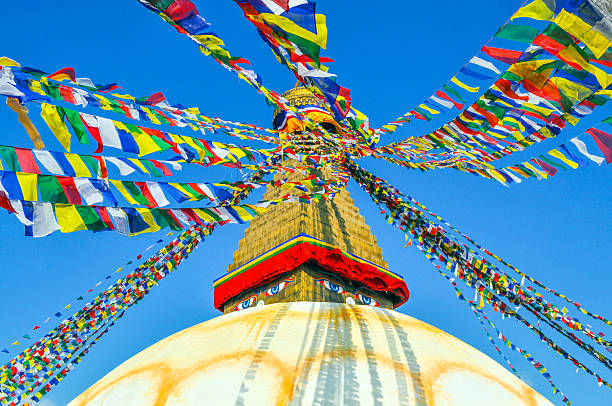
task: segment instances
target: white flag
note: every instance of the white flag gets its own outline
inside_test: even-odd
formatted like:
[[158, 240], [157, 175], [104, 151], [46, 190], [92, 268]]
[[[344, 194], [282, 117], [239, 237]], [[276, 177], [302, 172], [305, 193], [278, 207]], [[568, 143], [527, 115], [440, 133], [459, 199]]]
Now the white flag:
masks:
[[470, 63], [475, 64], [484, 68], [492, 71], [498, 74], [501, 74], [501, 71], [494, 65], [492, 63], [481, 58], [476, 56], [474, 56], [470, 61]]
[[600, 166], [604, 161], [604, 158], [599, 156], [590, 154], [588, 151], [585, 143], [576, 137], [570, 140], [577, 148], [582, 154]]

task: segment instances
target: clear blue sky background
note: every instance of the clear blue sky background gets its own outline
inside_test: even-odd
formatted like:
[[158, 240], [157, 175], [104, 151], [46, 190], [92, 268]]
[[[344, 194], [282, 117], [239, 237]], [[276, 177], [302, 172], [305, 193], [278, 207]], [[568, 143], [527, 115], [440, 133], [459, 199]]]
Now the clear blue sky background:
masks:
[[[611, 316], [610, 283], [612, 172], [608, 166], [565, 171], [546, 181], [529, 180], [508, 188], [487, 180], [454, 171], [417, 172], [394, 168], [390, 164], [368, 160], [363, 165], [424, 203], [485, 246], [529, 274], [573, 298], [591, 310]], [[138, 97], [162, 90], [171, 102], [200, 107], [204, 114], [270, 126], [272, 111], [255, 91], [200, 53], [192, 43], [133, 0], [105, 2], [76, 1], [48, 2], [36, 0], [3, 5], [1, 30], [2, 54], [49, 72], [72, 65], [79, 76], [92, 77], [96, 83], [118, 82], [129, 93]], [[329, 40], [326, 55], [336, 60], [331, 69], [340, 75], [340, 83], [352, 90], [353, 102], [379, 126], [422, 101], [455, 73], [520, 5], [520, 0], [493, 0], [417, 2], [411, 1], [376, 2], [337, 0], [319, 0], [317, 9], [328, 16]], [[0, 347], [7, 346], [146, 248], [165, 233], [128, 238], [115, 233], [56, 233], [42, 240], [24, 237], [22, 227], [12, 215], [0, 214], [0, 296], [3, 306], [0, 316]], [[212, 281], [226, 271], [245, 227], [228, 225], [217, 232], [159, 287], [126, 314], [77, 369], [49, 394], [47, 404], [64, 405], [130, 356], [173, 333], [219, 315], [212, 305]], [[389, 226], [365, 193], [351, 183], [348, 189], [377, 237], [392, 271], [404, 275], [411, 290], [411, 300], [399, 310], [453, 334], [499, 361], [474, 317], [465, 305], [457, 301], [450, 287], [415, 248], [404, 248], [403, 235]], [[248, 58], [270, 88], [280, 92], [294, 85], [293, 77], [278, 64], [233, 1], [199, 1], [195, 4], [229, 45], [233, 54]], [[548, 367], [555, 381], [578, 406], [611, 404], [612, 392], [598, 386], [586, 373], [580, 372], [523, 331], [517, 323], [492, 316], [499, 328]], [[7, 107], [0, 106], [0, 143], [29, 147], [30, 141]], [[562, 403], [536, 371], [514, 353], [509, 355], [525, 381], [556, 404]], [[238, 171], [202, 169], [185, 171], [179, 179], [216, 180], [239, 176]], [[429, 129], [433, 126], [415, 122], [383, 141], [392, 142]], [[569, 139], [588, 127], [581, 124], [556, 140], [534, 148], [539, 154]], [[50, 150], [61, 150], [49, 130], [37, 121]], [[591, 366], [611, 378], [588, 357], [562, 341]], [[512, 162], [527, 159], [531, 152], [516, 156]], [[595, 124], [608, 109], [588, 121]], [[10, 360], [8, 355], [0, 354], [0, 363]], [[78, 152], [93, 152], [85, 147], [77, 147]]]

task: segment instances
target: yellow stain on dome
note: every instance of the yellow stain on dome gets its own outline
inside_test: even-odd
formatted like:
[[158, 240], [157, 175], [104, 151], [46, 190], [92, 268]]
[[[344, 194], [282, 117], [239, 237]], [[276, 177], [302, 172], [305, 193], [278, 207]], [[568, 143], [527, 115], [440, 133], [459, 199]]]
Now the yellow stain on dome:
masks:
[[255, 307], [224, 315], [174, 334], [139, 353], [112, 371], [73, 401], [69, 406], [212, 405], [356, 405], [448, 406], [452, 405], [547, 406], [551, 403], [490, 358], [468, 345], [438, 329], [408, 316], [392, 311], [373, 307], [330, 303], [297, 302]]

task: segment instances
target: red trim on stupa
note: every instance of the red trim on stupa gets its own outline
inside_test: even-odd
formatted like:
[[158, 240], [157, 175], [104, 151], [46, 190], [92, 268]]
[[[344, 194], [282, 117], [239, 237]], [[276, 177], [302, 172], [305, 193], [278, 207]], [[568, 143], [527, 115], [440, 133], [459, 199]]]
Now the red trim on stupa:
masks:
[[407, 301], [409, 297], [409, 290], [405, 282], [398, 276], [379, 270], [375, 265], [352, 259], [341, 250], [336, 248], [331, 248], [308, 242], [300, 242], [287, 248], [264, 260], [257, 263], [215, 286], [214, 297], [214, 307], [221, 311], [224, 304], [229, 300], [250, 289], [254, 289], [266, 284], [277, 278], [284, 273], [289, 272], [308, 262], [314, 262], [321, 267], [343, 278], [357, 282], [376, 292], [383, 292], [394, 296], [394, 309]]

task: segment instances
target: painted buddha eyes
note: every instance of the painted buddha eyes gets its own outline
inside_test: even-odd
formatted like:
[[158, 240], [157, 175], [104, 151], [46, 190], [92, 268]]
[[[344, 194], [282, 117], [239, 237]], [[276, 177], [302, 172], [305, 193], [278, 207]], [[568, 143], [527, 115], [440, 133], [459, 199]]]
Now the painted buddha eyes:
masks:
[[315, 281], [323, 285], [326, 289], [335, 293], [342, 294], [342, 295], [346, 294], [346, 291], [344, 287], [340, 285], [334, 283], [326, 279], [321, 278], [323, 279], [315, 279]]
[[257, 301], [257, 295], [252, 295], [252, 296], [245, 300], [241, 302], [235, 307], [234, 311], [237, 311], [246, 309], [254, 305]]
[[361, 293], [356, 293], [356, 297], [365, 305], [373, 306], [374, 307], [380, 307], [381, 305], [374, 299]]
[[289, 284], [293, 282], [293, 279], [288, 279], [282, 281], [275, 285], [265, 290], [265, 295], [268, 296], [272, 296], [277, 294], [282, 290]]

